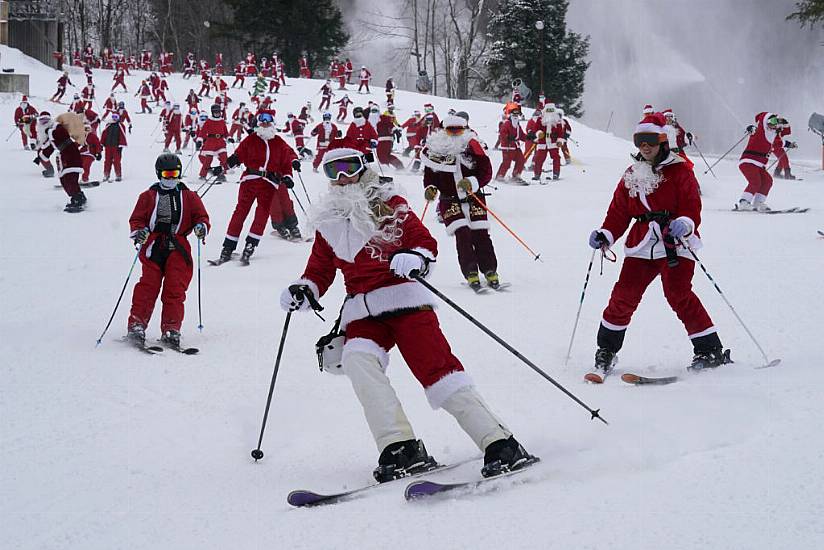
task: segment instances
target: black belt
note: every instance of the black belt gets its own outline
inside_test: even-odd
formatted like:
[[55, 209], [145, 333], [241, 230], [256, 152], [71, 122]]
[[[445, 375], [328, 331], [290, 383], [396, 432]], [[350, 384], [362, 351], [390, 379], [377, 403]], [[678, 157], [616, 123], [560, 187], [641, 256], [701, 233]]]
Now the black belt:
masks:
[[672, 148], [671, 151], [675, 153], [679, 153], [682, 152], [683, 148], [679, 147], [675, 147], [677, 148]]
[[420, 311], [432, 311], [433, 307], [429, 305], [423, 305], [419, 306], [404, 308], [383, 313], [372, 317], [373, 319], [380, 320], [397, 317], [403, 315]]
[[206, 138], [215, 138], [219, 139], [225, 137], [221, 134], [207, 134]]
[[672, 214], [666, 210], [661, 211], [650, 211], [634, 217], [637, 221], [644, 222], [655, 221], [661, 224], [666, 224]]
[[746, 150], [742, 153], [745, 154], [762, 157], [766, 160], [768, 158], [768, 154], [757, 151], [747, 150]]

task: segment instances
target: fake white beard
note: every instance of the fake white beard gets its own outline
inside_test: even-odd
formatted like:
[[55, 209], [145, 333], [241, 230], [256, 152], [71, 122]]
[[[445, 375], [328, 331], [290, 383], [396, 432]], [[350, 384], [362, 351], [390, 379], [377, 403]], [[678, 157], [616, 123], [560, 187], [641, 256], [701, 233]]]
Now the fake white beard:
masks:
[[329, 139], [331, 131], [332, 131], [332, 123], [330, 122], [323, 122], [323, 126], [325, 134], [327, 137], [327, 139]]
[[658, 187], [663, 178], [663, 175], [654, 171], [651, 164], [646, 161], [642, 160], [633, 164], [625, 173], [623, 178], [625, 187], [628, 189], [629, 196], [634, 198], [639, 195], [639, 192], [644, 195], [648, 195], [654, 192]]
[[274, 138], [277, 132], [275, 126], [270, 124], [270, 125], [266, 127], [260, 126], [256, 126], [254, 130], [255, 134], [266, 142]]
[[308, 225], [312, 231], [321, 230], [322, 226], [342, 220], [347, 220], [355, 232], [359, 235], [375, 258], [380, 256], [379, 248], [381, 244], [395, 243], [402, 237], [402, 231], [399, 226], [406, 217], [408, 206], [397, 208], [390, 214], [376, 219], [371, 205], [379, 201], [385, 202], [397, 194], [394, 183], [382, 184], [374, 173], [367, 171], [360, 182], [342, 186], [330, 184], [329, 191], [312, 205], [308, 214]]
[[431, 133], [427, 138], [426, 142], [429, 150], [439, 155], [445, 156], [450, 155], [457, 156], [463, 153], [467, 148], [472, 137], [469, 131], [465, 130], [462, 135], [454, 136], [449, 135], [445, 130], [438, 130]]
[[361, 127], [366, 123], [366, 119], [362, 117], [358, 118], [357, 116], [356, 118], [352, 119], [356, 126]]

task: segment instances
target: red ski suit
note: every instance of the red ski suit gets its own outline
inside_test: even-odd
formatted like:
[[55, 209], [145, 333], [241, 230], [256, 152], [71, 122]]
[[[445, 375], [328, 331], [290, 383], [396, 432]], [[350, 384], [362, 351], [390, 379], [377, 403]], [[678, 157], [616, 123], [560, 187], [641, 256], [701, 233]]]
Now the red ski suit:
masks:
[[201, 169], [199, 175], [205, 177], [214, 157], [218, 157], [219, 163], [224, 169], [227, 169], [227, 162], [226, 139], [228, 136], [228, 130], [226, 126], [226, 122], [220, 117], [216, 118], [211, 116], [203, 123], [197, 134], [197, 142], [202, 144], [199, 153], [199, 158], [201, 162]]
[[[184, 304], [186, 292], [192, 277], [192, 266], [191, 247], [187, 237], [198, 223], [205, 224], [208, 232], [210, 225], [209, 216], [199, 196], [180, 182], [174, 190], [165, 190], [157, 183], [140, 194], [129, 221], [132, 236], [142, 228], [149, 228], [151, 233], [146, 243], [140, 247], [139, 257], [143, 268], [141, 277], [134, 289], [128, 326], [140, 325], [145, 328], [149, 323], [159, 293], [162, 304], [160, 331], [180, 330], [184, 316]], [[161, 214], [158, 210], [158, 199], [161, 194], [171, 197], [171, 222], [164, 222], [159, 219]]]
[[363, 118], [364, 122], [360, 127], [353, 121], [348, 128], [345, 137], [347, 140], [352, 141], [356, 148], [362, 152], [366, 153], [370, 151], [370, 141], [379, 139], [376, 131], [370, 123]]
[[87, 134], [85, 144], [80, 149], [83, 168], [81, 179], [84, 183], [88, 181], [91, 166], [94, 160], [99, 160], [102, 150], [102, 146], [98, 137], [93, 133]]
[[496, 174], [496, 178], [503, 178], [509, 169], [511, 163], [514, 161], [515, 164], [512, 175], [514, 177], [519, 177], [524, 168], [525, 160], [518, 141], [526, 141], [526, 135], [518, 122], [514, 122], [509, 118], [501, 124], [499, 132], [500, 149], [503, 153], [502, 162]]
[[323, 157], [327, 150], [331, 139], [335, 138], [338, 133], [338, 129], [336, 125], [330, 122], [326, 123], [323, 122], [316, 125], [311, 131], [311, 135], [317, 137], [317, 151], [313, 161], [313, 169], [317, 169], [321, 162]]
[[54, 151], [59, 151], [58, 164], [58, 174], [62, 187], [70, 197], [81, 191], [77, 180], [83, 170], [79, 147], [77, 143], [73, 141], [65, 127], [58, 123], [45, 131], [44, 147], [37, 153], [41, 161], [47, 161]]
[[25, 110], [19, 106], [15, 109], [14, 118], [14, 122], [20, 130], [21, 138], [23, 147], [28, 147], [28, 139], [36, 140], [37, 134], [36, 128], [38, 112], [31, 104], [28, 103]]

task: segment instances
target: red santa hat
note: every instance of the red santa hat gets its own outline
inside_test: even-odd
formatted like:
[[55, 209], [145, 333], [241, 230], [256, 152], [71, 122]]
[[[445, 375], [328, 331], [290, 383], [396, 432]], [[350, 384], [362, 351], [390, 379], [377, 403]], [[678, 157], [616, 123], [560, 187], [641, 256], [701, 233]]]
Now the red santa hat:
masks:
[[27, 104], [28, 100], [28, 97], [25, 95], [23, 95], [21, 101], [22, 102], [26, 102]]
[[332, 139], [327, 150], [322, 159], [322, 163], [324, 163], [343, 158], [358, 157], [362, 158], [365, 163], [366, 161], [364, 152], [358, 149], [357, 143], [348, 138], [345, 137], [341, 139]]
[[424, 105], [424, 110], [428, 112], [434, 110], [434, 106], [430, 103], [428, 103]]
[[654, 113], [654, 109], [652, 105], [650, 104], [645, 104], [642, 113], [645, 115], [649, 115]]
[[653, 113], [645, 116], [638, 124], [635, 129], [634, 135], [641, 134], [658, 134], [659, 138], [659, 142], [665, 142], [667, 138], [664, 128], [666, 124], [666, 120], [663, 114], [659, 113]]
[[468, 128], [467, 120], [461, 117], [454, 115], [450, 115], [445, 118], [442, 123], [443, 128]]
[[674, 114], [671, 108], [667, 108], [662, 111], [662, 114], [666, 117], [674, 117]]

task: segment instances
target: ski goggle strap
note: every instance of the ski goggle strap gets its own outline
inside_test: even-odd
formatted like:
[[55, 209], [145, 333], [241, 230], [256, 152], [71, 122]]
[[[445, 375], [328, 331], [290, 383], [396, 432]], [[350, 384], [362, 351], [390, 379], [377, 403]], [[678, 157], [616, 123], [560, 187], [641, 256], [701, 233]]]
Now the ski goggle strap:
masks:
[[269, 113], [260, 113], [257, 117], [259, 123], [271, 123], [274, 121], [274, 117]]
[[182, 171], [178, 169], [174, 169], [172, 170], [163, 170], [159, 173], [162, 179], [178, 179]]
[[342, 175], [349, 177], [354, 176], [365, 170], [366, 166], [362, 157], [358, 156], [353, 156], [327, 161], [323, 166], [324, 174], [332, 181], [337, 181]]
[[643, 132], [641, 133], [637, 133], [633, 135], [633, 140], [636, 147], [639, 147], [643, 144], [647, 144], [653, 146], [659, 145], [661, 142], [660, 134], [651, 132]]

